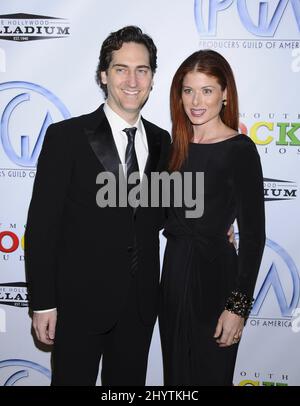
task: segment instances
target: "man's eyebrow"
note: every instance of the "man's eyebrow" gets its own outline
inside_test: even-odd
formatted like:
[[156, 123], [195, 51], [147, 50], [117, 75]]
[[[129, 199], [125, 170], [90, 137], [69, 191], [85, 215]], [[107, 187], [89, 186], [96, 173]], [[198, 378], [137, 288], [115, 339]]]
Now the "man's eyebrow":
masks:
[[[115, 64], [113, 64], [112, 67], [119, 67], [128, 68], [129, 66], [125, 64], [117, 63]], [[150, 69], [150, 66], [148, 65], [139, 65], [134, 68], [138, 69], [143, 68]]]
[[112, 67], [123, 67], [127, 68], [128, 66], [128, 65], [116, 63], [117, 64], [113, 64]]
[[144, 68], [151, 69], [149, 65], [141, 65], [137, 66], [137, 68]]

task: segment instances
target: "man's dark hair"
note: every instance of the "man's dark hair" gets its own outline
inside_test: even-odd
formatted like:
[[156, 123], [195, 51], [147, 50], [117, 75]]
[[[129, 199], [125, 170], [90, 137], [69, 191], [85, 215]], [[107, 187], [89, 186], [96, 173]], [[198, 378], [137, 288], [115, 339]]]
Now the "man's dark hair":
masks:
[[112, 59], [112, 52], [118, 50], [122, 47], [123, 43], [127, 43], [132, 42], [144, 45], [147, 49], [149, 53], [150, 68], [153, 74], [155, 73], [157, 66], [157, 49], [151, 37], [146, 34], [144, 34], [140, 28], [136, 26], [127, 26], [115, 32], [112, 32], [104, 41], [101, 48], [100, 53], [99, 60], [96, 72], [96, 81], [102, 89], [107, 97], [107, 86], [101, 82], [101, 77], [100, 72], [103, 71], [107, 71], [107, 70]]

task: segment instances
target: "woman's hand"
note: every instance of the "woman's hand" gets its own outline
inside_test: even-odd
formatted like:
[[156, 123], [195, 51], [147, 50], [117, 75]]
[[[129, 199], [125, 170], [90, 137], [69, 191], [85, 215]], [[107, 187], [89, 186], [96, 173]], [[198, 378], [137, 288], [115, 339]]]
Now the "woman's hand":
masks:
[[227, 347], [233, 344], [238, 343], [241, 337], [244, 326], [244, 318], [226, 310], [224, 310], [220, 316], [217, 324], [214, 336], [216, 340], [220, 347]]
[[228, 238], [229, 242], [233, 244], [235, 248], [236, 250], [237, 248], [237, 242], [235, 238], [235, 234], [233, 225], [231, 225], [227, 233]]

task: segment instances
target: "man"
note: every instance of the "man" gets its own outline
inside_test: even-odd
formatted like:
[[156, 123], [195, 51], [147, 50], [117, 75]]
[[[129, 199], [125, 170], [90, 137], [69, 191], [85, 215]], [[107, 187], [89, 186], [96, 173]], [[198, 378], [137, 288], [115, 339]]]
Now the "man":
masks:
[[95, 197], [100, 186], [96, 184], [97, 175], [105, 170], [118, 176], [119, 165], [130, 166], [135, 160], [135, 168], [150, 179], [151, 172], [166, 170], [170, 135], [165, 131], [140, 117], [140, 110], [147, 100], [153, 85], [153, 78], [156, 68], [156, 48], [151, 38], [143, 33], [138, 27], [129, 26], [110, 34], [102, 45], [97, 72], [97, 80], [106, 95], [106, 102], [93, 113], [63, 121], [49, 126], [39, 159], [26, 230], [26, 264], [33, 317], [33, 326], [38, 339], [45, 344], [54, 344], [52, 385], [95, 385], [98, 373], [99, 361], [102, 356], [102, 385], [144, 385], [149, 347], [156, 317], [159, 281], [159, 230], [162, 226], [164, 214], [162, 208], [140, 207], [98, 207]]

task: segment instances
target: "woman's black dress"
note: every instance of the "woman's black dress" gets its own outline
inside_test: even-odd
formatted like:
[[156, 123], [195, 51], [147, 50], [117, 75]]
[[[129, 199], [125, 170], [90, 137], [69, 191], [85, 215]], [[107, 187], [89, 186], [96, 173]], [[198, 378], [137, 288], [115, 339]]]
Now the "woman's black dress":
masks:
[[[224, 309], [225, 303], [233, 290], [252, 297], [265, 243], [263, 181], [259, 155], [253, 142], [247, 136], [240, 134], [226, 140], [212, 144], [190, 144], [188, 156], [181, 172], [204, 172], [204, 212], [201, 218], [186, 218], [185, 213], [188, 207], [171, 207], [168, 211], [168, 218], [165, 228], [167, 243], [164, 260], [161, 288], [161, 299], [159, 319], [163, 356], [165, 385], [232, 385], [233, 375], [238, 345], [220, 348], [213, 337], [218, 319]], [[227, 231], [237, 217], [239, 232], [239, 255], [228, 240]], [[195, 175], [192, 188], [195, 189]]]

